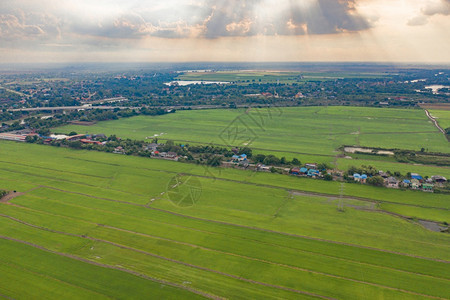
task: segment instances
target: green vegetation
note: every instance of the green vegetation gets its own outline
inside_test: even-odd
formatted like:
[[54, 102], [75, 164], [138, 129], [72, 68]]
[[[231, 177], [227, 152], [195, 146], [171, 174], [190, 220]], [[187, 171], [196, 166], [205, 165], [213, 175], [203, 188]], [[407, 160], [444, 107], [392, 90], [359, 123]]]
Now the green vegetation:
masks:
[[[0, 269], [5, 276], [0, 283], [0, 295], [26, 300], [32, 294], [48, 298], [145, 298], [147, 294], [159, 298], [191, 298], [198, 296], [244, 299], [289, 299], [325, 297], [347, 299], [376, 298], [419, 299], [448, 296], [450, 278], [448, 268], [450, 239], [448, 235], [429, 231], [412, 221], [389, 214], [390, 210], [411, 217], [448, 221], [450, 205], [449, 195], [395, 190], [352, 184], [304, 179], [282, 175], [205, 167], [168, 161], [22, 143], [0, 141], [0, 181], [5, 189], [26, 193], [11, 200], [12, 205], [0, 202]], [[174, 190], [173, 178], [181, 177], [180, 183], [188, 183], [186, 196], [193, 197], [192, 205], [176, 205], [183, 188]]]
[[[335, 163], [336, 156], [342, 153], [336, 150], [343, 145], [351, 145], [371, 147], [407, 149], [420, 151], [449, 153], [448, 141], [430, 122], [422, 110], [345, 107], [304, 107], [302, 108], [279, 108], [263, 109], [253, 108], [247, 112], [243, 110], [221, 110], [179, 111], [175, 114], [156, 117], [141, 116], [115, 121], [101, 122], [93, 126], [77, 126], [71, 125], [54, 129], [55, 132], [102, 133], [109, 135], [114, 134], [120, 137], [143, 140], [157, 135], [160, 140], [170, 139], [180, 143], [199, 144], [217, 144], [223, 146], [250, 146], [255, 154], [273, 155], [291, 160], [296, 157], [302, 162]], [[430, 176], [438, 174], [450, 177], [450, 169], [433, 166], [417, 166], [415, 162], [407, 164], [394, 164], [394, 158], [371, 156], [367, 159], [348, 162], [342, 159], [337, 159], [337, 166], [341, 168], [347, 164], [372, 165], [383, 170], [397, 171], [402, 173], [413, 172], [423, 172]]]
[[440, 126], [444, 129], [449, 128], [450, 126], [450, 110], [429, 110], [430, 114], [437, 119], [438, 122]]
[[387, 75], [383, 74], [358, 73], [336, 72], [323, 72], [325, 73], [317, 72], [288, 72], [266, 71], [220, 71], [216, 72], [197, 72], [185, 73], [177, 77], [176, 80], [197, 81], [218, 81], [246, 83], [287, 83], [289, 84], [297, 82], [314, 81], [323, 81], [350, 78], [381, 78]]

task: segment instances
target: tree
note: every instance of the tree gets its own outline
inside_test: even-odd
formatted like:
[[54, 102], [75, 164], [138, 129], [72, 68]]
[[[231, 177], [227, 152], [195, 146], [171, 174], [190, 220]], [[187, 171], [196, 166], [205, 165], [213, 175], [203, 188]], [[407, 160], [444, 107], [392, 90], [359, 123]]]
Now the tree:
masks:
[[77, 132], [73, 131], [69, 133], [69, 136], [72, 136], [77, 135]]
[[268, 155], [264, 160], [264, 164], [269, 165], [279, 165], [280, 163], [280, 159], [276, 157], [273, 155]]
[[42, 128], [38, 130], [38, 134], [39, 134], [43, 136], [49, 136], [51, 133], [49, 129], [47, 128]]
[[331, 169], [331, 168], [328, 164], [324, 163], [319, 163], [317, 167], [319, 169], [317, 170], [322, 170]]
[[291, 163], [293, 164], [291, 165], [298, 165], [296, 166], [301, 165], [301, 163], [297, 158], [293, 158]]
[[239, 155], [244, 154], [246, 154], [248, 158], [251, 158], [252, 156], [252, 149], [251, 149], [247, 147], [244, 147], [240, 148], [238, 153]]
[[254, 156], [253, 159], [256, 162], [263, 163], [266, 157], [264, 154], [258, 154]]
[[367, 183], [374, 186], [383, 186], [384, 184], [384, 179], [380, 176], [374, 176], [372, 177], [371, 177], [367, 179]]
[[333, 179], [332, 175], [331, 175], [327, 173], [327, 174], [324, 175], [324, 180], [327, 181], [332, 181]]

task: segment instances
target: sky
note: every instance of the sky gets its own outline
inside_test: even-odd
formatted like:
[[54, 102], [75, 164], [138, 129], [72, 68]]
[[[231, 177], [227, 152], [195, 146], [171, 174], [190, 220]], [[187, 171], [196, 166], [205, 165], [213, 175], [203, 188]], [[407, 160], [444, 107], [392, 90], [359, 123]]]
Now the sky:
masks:
[[0, 0], [0, 63], [101, 62], [180, 62], [199, 61], [270, 62], [285, 61], [308, 62], [320, 61], [349, 62], [355, 61], [376, 62], [450, 63], [450, 0], [221, 0]]

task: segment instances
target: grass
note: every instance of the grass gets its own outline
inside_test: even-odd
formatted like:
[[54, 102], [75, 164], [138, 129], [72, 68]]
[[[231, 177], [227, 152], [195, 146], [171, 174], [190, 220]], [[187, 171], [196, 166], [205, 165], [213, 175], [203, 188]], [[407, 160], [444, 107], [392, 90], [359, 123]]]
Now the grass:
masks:
[[444, 129], [449, 128], [450, 126], [450, 110], [436, 110], [432, 109], [434, 110], [429, 110], [430, 114], [434, 117], [437, 118], [438, 124]]
[[332, 72], [323, 73], [319, 72], [295, 72], [273, 71], [220, 71], [218, 72], [213, 72], [185, 73], [177, 77], [177, 80], [196, 81], [221, 81], [247, 83], [277, 83], [277, 82], [290, 84], [308, 81], [323, 81], [347, 78], [379, 78], [385, 76], [385, 74], [360, 73]]
[[144, 279], [137, 276], [116, 270], [104, 268], [62, 256], [14, 241], [1, 239], [0, 244], [0, 268], [2, 275], [2, 282], [0, 286], [0, 294], [17, 299], [108, 299], [112, 298], [121, 299], [141, 299], [149, 296], [164, 299], [179, 299], [179, 297], [198, 298], [204, 298], [187, 291]]
[[[208, 173], [200, 166], [144, 158], [0, 141], [0, 183], [26, 194], [12, 200], [12, 205], [0, 203], [0, 235], [24, 241], [48, 249], [43, 250], [31, 245], [0, 239], [0, 269], [5, 276], [0, 283], [0, 294], [19, 299], [29, 298], [31, 293], [46, 298], [142, 298], [148, 295], [158, 298], [191, 298], [199, 296], [191, 290], [227, 298], [246, 299], [264, 298], [273, 299], [313, 298], [317, 296], [350, 299], [373, 298], [420, 299], [434, 297], [447, 297], [449, 286], [448, 264], [440, 261], [449, 259], [449, 235], [428, 231], [416, 223], [384, 213], [381, 209], [420, 215], [422, 210], [427, 217], [448, 219], [449, 196], [380, 189], [346, 183], [343, 194], [373, 199], [367, 200], [343, 198], [344, 211], [337, 210], [340, 200], [330, 194], [339, 194], [340, 183], [301, 179], [282, 175], [255, 173], [230, 169], [213, 169]], [[175, 175], [180, 173], [197, 178], [202, 189], [194, 206], [177, 207], [171, 200], [167, 185]], [[308, 194], [290, 194], [290, 189], [327, 193], [331, 196]], [[152, 281], [149, 277], [172, 283], [174, 287]], [[29, 282], [30, 290], [22, 289]], [[436, 206], [424, 210], [421, 206]]]
[[[243, 110], [220, 110], [180, 111], [176, 113], [158, 117], [141, 116], [115, 121], [100, 122], [90, 127], [71, 125], [53, 129], [57, 132], [66, 133], [73, 131], [80, 133], [94, 133], [115, 134], [123, 138], [140, 139], [152, 138], [156, 133], [160, 140], [171, 139], [181, 143], [202, 144], [213, 144], [233, 146], [241, 146], [249, 145], [257, 153], [272, 154], [289, 159], [296, 157], [302, 162], [323, 162], [332, 163], [340, 152], [336, 150], [343, 145], [419, 150], [423, 147], [432, 152], [449, 153], [448, 141], [430, 122], [422, 110], [344, 107], [304, 107], [292, 108], [252, 109], [248, 114]], [[437, 168], [429, 167], [427, 172], [444, 175], [450, 173], [449, 168]], [[417, 172], [418, 167], [413, 164], [397, 165], [404, 172]], [[381, 169], [385, 166], [382, 161], [369, 162]]]
[[[374, 156], [375, 159], [351, 159], [341, 158], [337, 160], [337, 165], [339, 169], [346, 170], [351, 166], [359, 167], [362, 165], [373, 165], [377, 166], [380, 170], [393, 172], [397, 171], [406, 177], [406, 173], [411, 172], [412, 167], [411, 164], [395, 162], [391, 161], [383, 161], [378, 159]], [[413, 165], [414, 172], [426, 176], [440, 175], [446, 177], [450, 177], [450, 168], [441, 166], [421, 165]]]

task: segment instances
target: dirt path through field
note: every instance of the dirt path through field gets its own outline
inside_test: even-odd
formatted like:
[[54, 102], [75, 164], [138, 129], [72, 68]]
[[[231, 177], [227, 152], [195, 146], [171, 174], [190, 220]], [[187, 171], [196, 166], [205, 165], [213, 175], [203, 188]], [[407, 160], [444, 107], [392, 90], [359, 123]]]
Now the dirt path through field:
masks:
[[433, 123], [437, 129], [447, 137], [445, 132], [444, 129], [441, 128], [436, 119], [432, 116], [431, 115], [427, 109], [424, 110], [427, 116]]
[[9, 202], [10, 201], [15, 198], [26, 194], [22, 192], [11, 192], [7, 194], [0, 199], [0, 203], [4, 203], [8, 204]]

